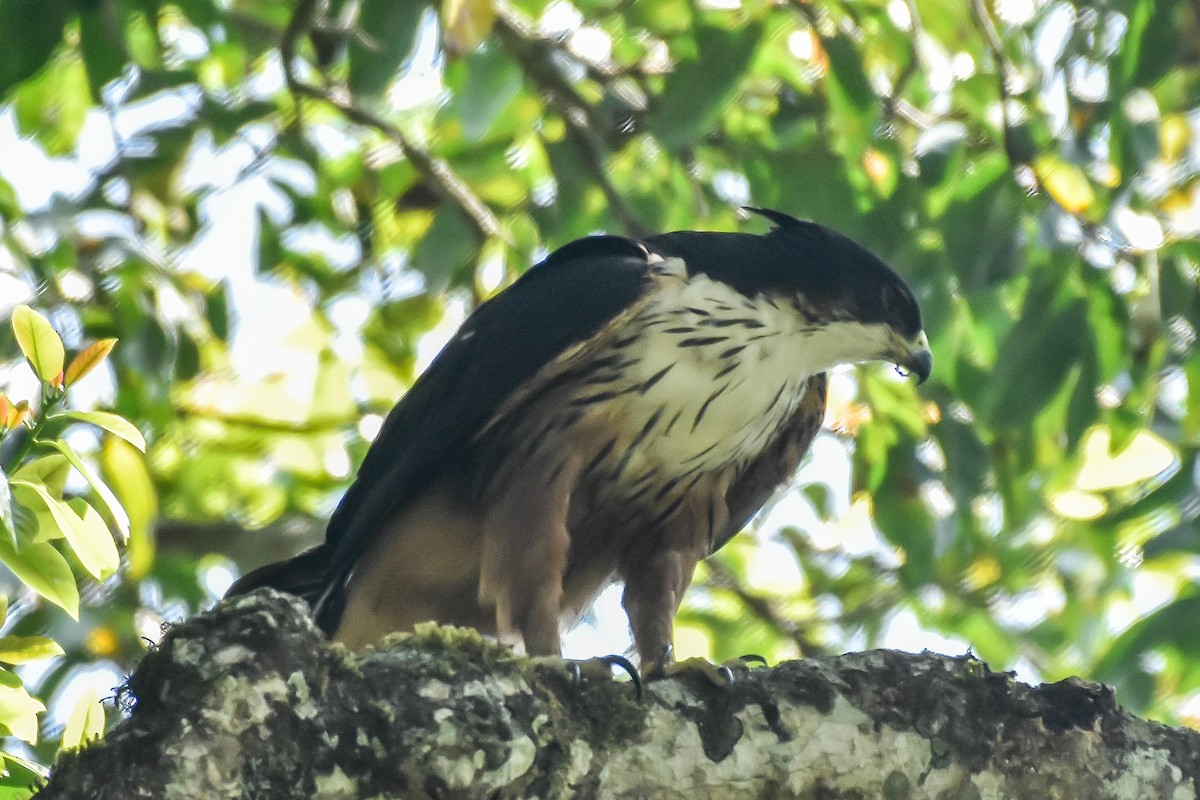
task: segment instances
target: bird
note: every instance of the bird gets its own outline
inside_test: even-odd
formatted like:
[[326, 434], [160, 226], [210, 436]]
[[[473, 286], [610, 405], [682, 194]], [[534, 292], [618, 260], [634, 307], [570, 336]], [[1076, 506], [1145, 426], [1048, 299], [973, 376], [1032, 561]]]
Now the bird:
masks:
[[253, 570], [233, 585], [230, 596], [267, 586], [299, 595], [310, 602], [317, 625], [335, 641], [357, 649], [426, 621], [466, 626], [522, 644], [530, 656], [561, 656], [561, 635], [612, 582], [623, 581], [623, 601], [639, 663], [660, 669], [671, 662], [674, 617], [698, 563], [728, 542], [795, 473], [823, 424], [829, 371], [839, 365], [888, 360], [923, 383], [932, 371], [932, 356], [917, 300], [907, 283], [876, 254], [833, 229], [769, 209], [749, 208], [772, 223], [767, 233], [679, 231], [641, 237], [591, 235], [560, 247], [474, 311], [389, 413], [327, 527], [325, 541], [290, 559]]

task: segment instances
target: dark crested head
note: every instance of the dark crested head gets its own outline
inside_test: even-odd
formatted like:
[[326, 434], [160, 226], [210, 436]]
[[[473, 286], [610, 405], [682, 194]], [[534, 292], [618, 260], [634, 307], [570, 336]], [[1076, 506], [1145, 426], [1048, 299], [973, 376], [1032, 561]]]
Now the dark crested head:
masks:
[[842, 234], [816, 223], [802, 221], [781, 212], [766, 209], [748, 208], [772, 221], [776, 226], [763, 238], [773, 243], [771, 265], [777, 272], [775, 290], [791, 297], [798, 311], [814, 323], [827, 325], [848, 323], [863, 329], [875, 350], [859, 360], [878, 358], [889, 360], [917, 375], [920, 382], [926, 379], [931, 371], [932, 362], [918, 304], [910, 288], [898, 274], [875, 254]]

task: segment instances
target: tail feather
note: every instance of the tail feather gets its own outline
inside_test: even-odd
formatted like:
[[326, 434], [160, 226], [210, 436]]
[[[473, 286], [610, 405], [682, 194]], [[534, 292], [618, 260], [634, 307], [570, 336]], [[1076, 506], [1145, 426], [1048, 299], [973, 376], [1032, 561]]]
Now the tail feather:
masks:
[[314, 605], [326, 587], [329, 577], [328, 573], [329, 553], [325, 544], [320, 544], [306, 550], [291, 558], [263, 566], [241, 577], [230, 587], [225, 596], [230, 597], [246, 594], [258, 588], [268, 587], [295, 595]]

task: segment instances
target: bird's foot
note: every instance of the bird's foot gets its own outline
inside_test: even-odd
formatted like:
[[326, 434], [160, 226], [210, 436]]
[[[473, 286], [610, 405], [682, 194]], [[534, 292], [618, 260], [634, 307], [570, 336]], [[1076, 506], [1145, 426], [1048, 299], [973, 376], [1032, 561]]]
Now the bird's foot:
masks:
[[679, 661], [673, 660], [673, 647], [667, 646], [660, 660], [652, 664], [644, 670], [647, 679], [652, 680], [676, 677], [689, 674], [699, 674], [716, 688], [726, 688], [735, 682], [735, 670], [748, 669], [755, 665], [767, 666], [767, 660], [759, 655], [746, 655], [721, 663], [715, 663], [703, 658], [695, 657]]
[[641, 675], [635, 666], [624, 656], [614, 654], [582, 660], [563, 659], [555, 657], [540, 659], [550, 663], [559, 668], [565, 668], [572, 692], [576, 697], [581, 693], [585, 683], [589, 681], [613, 681], [613, 667], [619, 669], [629, 676], [639, 700], [642, 698], [643, 684]]

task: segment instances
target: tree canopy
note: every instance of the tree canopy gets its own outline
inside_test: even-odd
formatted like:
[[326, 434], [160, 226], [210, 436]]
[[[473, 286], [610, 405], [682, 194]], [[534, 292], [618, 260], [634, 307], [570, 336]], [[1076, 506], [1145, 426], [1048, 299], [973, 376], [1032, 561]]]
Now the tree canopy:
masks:
[[0, 465], [0, 559], [11, 571], [0, 663], [34, 665], [0, 673], [0, 724], [31, 745], [9, 747], [13, 797], [62, 740], [74, 745], [102, 727], [94, 690], [80, 692], [81, 675], [126, 673], [166, 623], [212, 603], [234, 574], [314, 542], [385, 414], [464, 314], [558, 245], [596, 231], [634, 234], [674, 229], [762, 229], [738, 207], [765, 205], [830, 225], [873, 249], [908, 279], [920, 301], [935, 357], [934, 378], [918, 389], [881, 366], [837, 373], [827, 427], [794, 489], [703, 568], [680, 617], [679, 648], [685, 655], [787, 657], [911, 641], [964, 649], [1030, 680], [1080, 676], [1112, 683], [1128, 708], [1170, 721], [1200, 721], [1200, 557], [1200, 350], [1200, 11], [1186, 0], [792, 0], [448, 0], [436, 5], [407, 0], [0, 0], [0, 316]]

